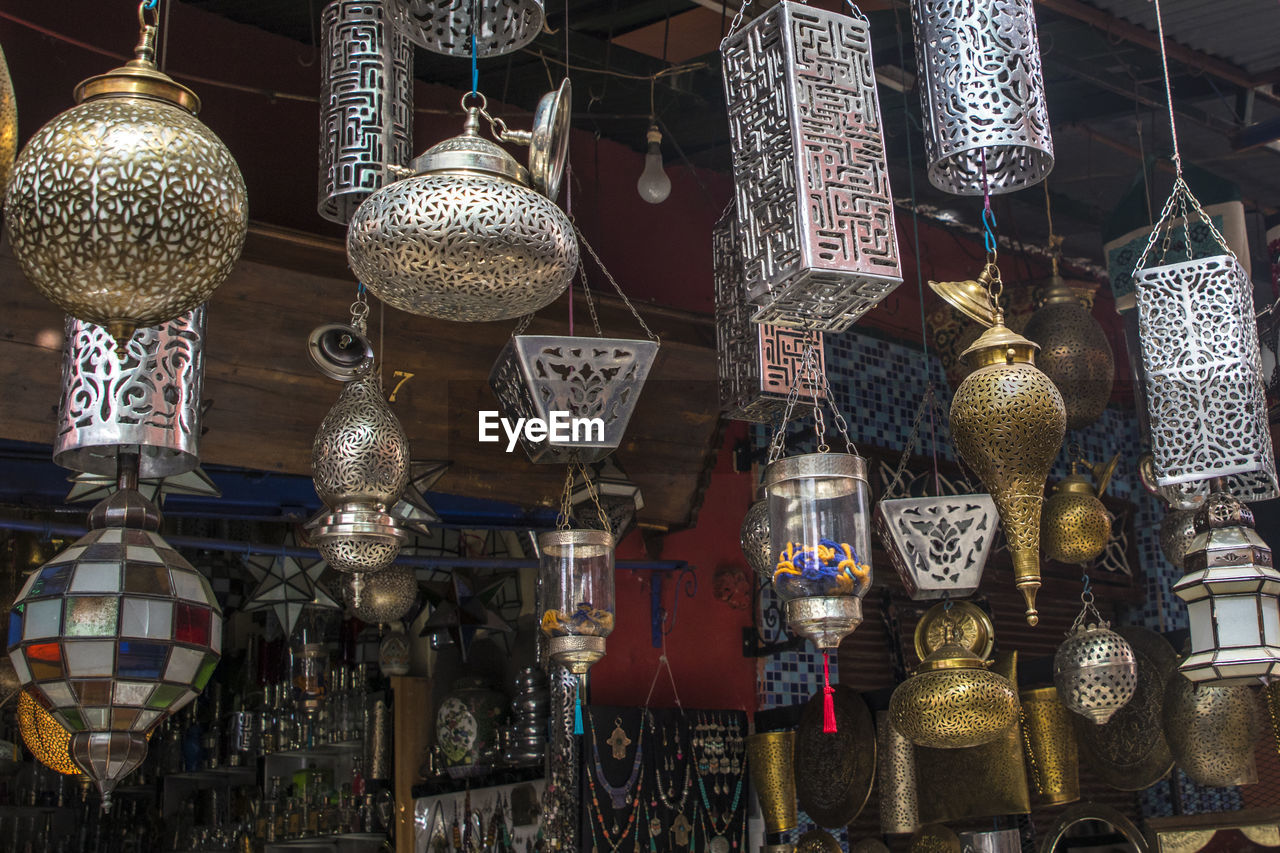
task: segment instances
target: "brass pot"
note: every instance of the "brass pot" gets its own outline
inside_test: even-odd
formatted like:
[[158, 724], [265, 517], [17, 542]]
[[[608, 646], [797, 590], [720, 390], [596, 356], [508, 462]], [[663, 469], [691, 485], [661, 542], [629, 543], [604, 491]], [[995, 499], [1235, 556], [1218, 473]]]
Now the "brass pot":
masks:
[[1082, 429], [1098, 421], [1110, 398], [1115, 375], [1114, 354], [1102, 328], [1089, 309], [1095, 284], [1069, 285], [1055, 270], [1042, 297], [1042, 305], [1032, 316], [1024, 331], [1027, 338], [1039, 344], [1038, 366], [1054, 383], [1062, 395], [1066, 412], [1067, 429]]
[[1077, 801], [1080, 797], [1079, 780], [1079, 760], [1074, 726], [1070, 713], [1059, 699], [1057, 689], [1052, 687], [1021, 691], [1022, 726], [1026, 759], [1033, 791], [1042, 804], [1055, 806]]
[[746, 739], [747, 760], [752, 785], [757, 793], [766, 833], [775, 834], [794, 829], [798, 824], [796, 791], [794, 769], [795, 731], [790, 730], [753, 734]]

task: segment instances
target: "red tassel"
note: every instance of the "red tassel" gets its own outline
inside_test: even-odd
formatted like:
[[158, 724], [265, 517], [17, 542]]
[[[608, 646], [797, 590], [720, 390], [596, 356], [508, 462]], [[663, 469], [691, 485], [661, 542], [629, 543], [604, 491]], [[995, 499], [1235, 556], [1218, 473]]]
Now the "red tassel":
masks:
[[829, 658], [828, 653], [824, 651], [823, 656], [824, 674], [823, 697], [823, 733], [828, 734], [837, 734], [837, 726], [834, 709], [833, 695], [834, 691], [830, 683], [829, 674]]

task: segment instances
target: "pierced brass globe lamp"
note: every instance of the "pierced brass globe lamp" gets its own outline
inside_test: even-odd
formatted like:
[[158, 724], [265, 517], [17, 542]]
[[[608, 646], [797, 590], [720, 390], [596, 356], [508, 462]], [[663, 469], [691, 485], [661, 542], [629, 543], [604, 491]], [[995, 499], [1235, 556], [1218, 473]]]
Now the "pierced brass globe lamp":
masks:
[[1024, 329], [1025, 336], [1040, 346], [1036, 364], [1054, 383], [1063, 397], [1068, 429], [1082, 429], [1097, 421], [1110, 399], [1115, 375], [1114, 354], [1102, 328], [1089, 309], [1096, 285], [1084, 283], [1070, 284], [1058, 273], [1058, 259], [1054, 257], [1052, 275], [1041, 298], [1041, 304]]
[[1046, 556], [1059, 562], [1073, 564], [1087, 564], [1098, 558], [1105, 550], [1111, 535], [1111, 519], [1099, 497], [1105, 490], [1118, 459], [1118, 453], [1107, 465], [1092, 466], [1097, 484], [1096, 490], [1085, 474], [1077, 473], [1077, 462], [1071, 462], [1071, 473], [1056, 485], [1043, 510], [1041, 530], [1043, 545]]
[[0, 196], [7, 188], [16, 152], [18, 133], [16, 104], [12, 82], [3, 51], [0, 48]]
[[15, 256], [27, 279], [40, 293], [73, 316], [105, 327], [117, 340], [129, 338], [135, 328], [157, 326], [191, 310], [207, 300], [230, 273], [241, 252], [248, 224], [247, 193], [239, 167], [221, 140], [196, 118], [201, 101], [191, 90], [158, 71], [154, 61], [157, 26], [144, 20], [144, 6], [139, 7], [141, 34], [134, 59], [126, 65], [80, 83], [74, 92], [77, 105], [54, 118], [34, 135], [18, 155], [5, 199], [5, 220]]

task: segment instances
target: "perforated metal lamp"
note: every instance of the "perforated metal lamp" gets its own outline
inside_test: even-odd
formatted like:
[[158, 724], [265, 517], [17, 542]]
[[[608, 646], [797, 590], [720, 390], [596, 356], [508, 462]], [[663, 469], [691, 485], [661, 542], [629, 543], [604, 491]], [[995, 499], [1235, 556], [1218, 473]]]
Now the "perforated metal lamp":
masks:
[[23, 685], [71, 734], [70, 748], [76, 764], [97, 783], [106, 810], [117, 782], [138, 766], [146, 755], [146, 734], [167, 716], [193, 701], [209, 680], [221, 656], [222, 614], [208, 581], [159, 535], [160, 512], [136, 491], [137, 459], [123, 453], [117, 492], [98, 504], [89, 516], [89, 532], [30, 576], [11, 611], [8, 629], [8, 654]]

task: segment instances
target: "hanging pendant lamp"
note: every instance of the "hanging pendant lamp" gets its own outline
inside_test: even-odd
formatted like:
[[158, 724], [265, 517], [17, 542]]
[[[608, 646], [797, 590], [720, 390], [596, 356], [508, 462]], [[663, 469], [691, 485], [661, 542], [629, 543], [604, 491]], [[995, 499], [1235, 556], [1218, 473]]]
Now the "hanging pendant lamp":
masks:
[[1137, 659], [1129, 642], [1111, 628], [1095, 607], [1086, 574], [1086, 585], [1081, 597], [1083, 605], [1064, 641], [1054, 653], [1054, 681], [1061, 701], [1069, 710], [1084, 717], [1096, 725], [1103, 725], [1132, 699], [1138, 685]]
[[154, 9], [146, 21], [145, 2], [137, 9], [141, 31], [135, 59], [122, 67], [80, 83], [74, 94], [78, 105], [55, 117], [30, 139], [17, 158], [5, 200], [5, 221], [15, 256], [28, 280], [40, 293], [74, 317], [104, 326], [117, 340], [127, 340], [136, 328], [160, 325], [204, 303], [229, 274], [241, 252], [248, 225], [246, 189], [236, 162], [219, 138], [195, 117], [201, 103], [194, 93], [158, 70], [154, 61], [157, 30]]
[[1105, 491], [1119, 458], [1118, 453], [1109, 463], [1092, 466], [1082, 460], [1084, 465], [1092, 470], [1096, 486], [1083, 474], [1077, 473], [1077, 460], [1071, 461], [1071, 473], [1055, 486], [1042, 511], [1041, 534], [1045, 555], [1058, 562], [1076, 564], [1089, 564], [1103, 554], [1111, 537], [1111, 518], [1100, 498]]
[[16, 101], [11, 78], [3, 50], [0, 47], [0, 198], [8, 186], [17, 148], [18, 128]]

